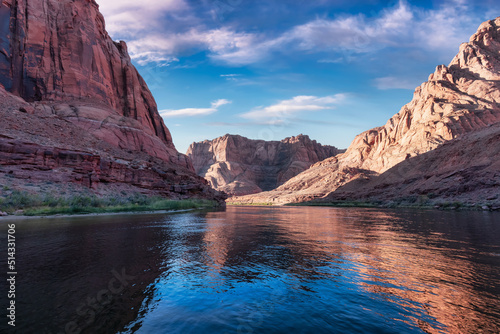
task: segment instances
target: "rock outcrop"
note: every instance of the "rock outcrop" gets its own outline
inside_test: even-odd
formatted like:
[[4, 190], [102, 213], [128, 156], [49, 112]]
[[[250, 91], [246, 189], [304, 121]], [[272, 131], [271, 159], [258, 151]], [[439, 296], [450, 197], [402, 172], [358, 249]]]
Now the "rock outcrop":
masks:
[[2, 121], [0, 129], [1, 143], [0, 173], [9, 173], [10, 179], [21, 178], [41, 181], [73, 182], [97, 190], [110, 184], [120, 184], [127, 189], [133, 186], [136, 191], [160, 193], [170, 197], [188, 197], [192, 195], [221, 199], [220, 195], [210, 189], [206, 182], [195, 174], [190, 159], [176, 151], [169, 131], [158, 112], [155, 101], [145, 82], [131, 63], [125, 42], [114, 42], [106, 32], [104, 20], [94, 0], [3, 0], [0, 5], [0, 110]]
[[500, 121], [500, 17], [494, 20], [484, 22], [470, 39], [469, 43], [463, 43], [460, 47], [459, 52], [448, 66], [441, 65], [429, 76], [429, 80], [416, 89], [412, 101], [406, 105], [382, 127], [375, 128], [358, 135], [344, 154], [321, 161], [289, 181], [274, 191], [253, 196], [235, 198], [231, 201], [245, 203], [260, 202], [283, 203], [307, 201], [325, 196], [355, 179], [378, 175], [402, 162], [437, 148], [446, 142]]
[[0, 116], [2, 123], [0, 134], [0, 185], [10, 189], [60, 193], [61, 188], [73, 183], [76, 192], [84, 189], [101, 195], [110, 195], [118, 191], [147, 193], [161, 195], [173, 198], [186, 198], [190, 197], [213, 198], [218, 196], [207, 184], [205, 180], [197, 176], [189, 169], [139, 151], [125, 150], [101, 140], [83, 128], [55, 114], [45, 115], [28, 114], [35, 109], [32, 105], [0, 88], [0, 98], [2, 102], [0, 109]]
[[238, 135], [226, 135], [210, 141], [205, 141], [191, 144], [187, 152], [188, 156], [192, 159], [195, 170], [197, 174], [204, 177], [211, 185], [215, 189], [223, 191], [231, 195], [240, 195], [251, 194], [271, 190], [279, 186], [317, 162], [344, 152], [332, 146], [322, 145], [304, 135], [300, 135], [283, 139], [279, 141], [252, 140]]
[[373, 203], [413, 205], [456, 206], [463, 203], [480, 207], [484, 209], [500, 210], [500, 122], [482, 129], [466, 134], [443, 144], [436, 149], [406, 160], [394, 166], [380, 175], [366, 174], [342, 186], [324, 198], [323, 202], [339, 202], [347, 200]]
[[76, 98], [101, 102], [121, 116], [133, 118], [150, 130], [167, 145], [173, 148], [171, 136], [158, 113], [156, 103], [145, 82], [131, 63], [125, 42], [113, 42], [106, 32], [104, 19], [98, 9], [98, 5], [92, 0], [71, 1], [67, 0], [3, 0], [0, 12], [1, 25], [0, 38], [1, 47], [0, 58], [0, 83], [9, 91], [28, 101], [66, 101]]

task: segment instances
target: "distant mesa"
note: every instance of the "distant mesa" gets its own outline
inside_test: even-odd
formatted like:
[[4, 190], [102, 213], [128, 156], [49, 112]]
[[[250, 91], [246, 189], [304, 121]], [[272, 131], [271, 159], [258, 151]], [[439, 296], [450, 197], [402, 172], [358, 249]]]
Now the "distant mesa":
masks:
[[246, 195], [274, 189], [308, 168], [315, 163], [343, 152], [335, 147], [320, 144], [305, 135], [300, 135], [283, 139], [279, 141], [252, 140], [238, 135], [226, 135], [215, 139], [191, 144], [187, 152], [188, 156], [192, 159], [195, 170], [197, 174], [204, 177], [213, 188], [225, 192], [230, 195]]
[[356, 137], [345, 153], [317, 163], [272, 191], [229, 199], [233, 202], [244, 203], [269, 203], [280, 204], [297, 202], [339, 200], [400, 201], [403, 197], [420, 198], [432, 197], [434, 201], [450, 201], [459, 200], [470, 204], [491, 202], [494, 207], [500, 203], [500, 176], [498, 148], [500, 141], [500, 39], [500, 18], [482, 23], [469, 42], [461, 45], [458, 53], [448, 66], [440, 65], [429, 77], [428, 81], [416, 88], [412, 101], [406, 105], [383, 126], [366, 131]]
[[134, 191], [177, 198], [197, 197], [223, 199], [222, 195], [211, 189], [205, 180], [195, 174], [190, 159], [176, 150], [169, 131], [158, 112], [156, 103], [145, 82], [132, 64], [125, 43], [112, 41], [105, 29], [105, 22], [94, 0], [49, 0], [25, 1], [3, 0], [0, 5], [0, 94], [2, 101], [0, 112], [2, 123], [0, 130], [0, 177], [10, 176], [2, 180], [18, 188], [27, 183], [32, 184], [31, 189], [40, 190], [40, 184], [72, 185], [86, 188], [98, 193], [122, 191], [129, 193]]

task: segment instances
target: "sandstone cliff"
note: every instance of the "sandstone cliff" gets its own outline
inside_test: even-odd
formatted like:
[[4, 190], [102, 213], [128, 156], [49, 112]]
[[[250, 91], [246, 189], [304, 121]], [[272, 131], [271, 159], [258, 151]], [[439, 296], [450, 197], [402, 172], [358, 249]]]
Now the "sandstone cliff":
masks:
[[[344, 154], [319, 162], [306, 171], [293, 178], [274, 191], [253, 196], [236, 198], [232, 201], [248, 203], [257, 202], [287, 203], [305, 201], [326, 196], [356, 178], [378, 175], [405, 160], [435, 149], [444, 143], [467, 133], [484, 128], [500, 121], [500, 18], [483, 23], [468, 42], [461, 45], [458, 53], [448, 66], [441, 65], [429, 76], [429, 80], [416, 89], [412, 101], [406, 105], [382, 127], [375, 128], [358, 135]], [[458, 163], [455, 168], [461, 168]]]
[[324, 198], [324, 202], [345, 200], [388, 204], [419, 205], [434, 205], [438, 207], [445, 205], [457, 206], [456, 202], [467, 204], [500, 211], [500, 122], [480, 130], [474, 131], [447, 142], [436, 149], [406, 160], [394, 166], [380, 175], [366, 174], [342, 186]]
[[132, 64], [124, 42], [115, 43], [107, 34], [103, 17], [99, 12], [98, 5], [92, 0], [3, 0], [0, 5], [0, 95], [2, 99], [0, 110], [2, 121], [0, 128], [1, 171], [11, 176], [6, 182], [14, 182], [17, 178], [41, 181], [74, 182], [101, 191], [112, 183], [118, 183], [130, 190], [159, 193], [172, 197], [188, 197], [195, 194], [205, 198], [219, 196], [207, 186], [206, 181], [195, 175], [190, 159], [176, 151], [169, 132], [158, 112], [155, 101], [145, 82]]
[[214, 189], [223, 191], [231, 195], [245, 195], [274, 189], [315, 163], [343, 152], [335, 147], [322, 145], [304, 135], [286, 138], [281, 141], [252, 140], [238, 135], [226, 135], [210, 141], [205, 141], [191, 144], [186, 154], [193, 160], [194, 167], [198, 175], [205, 177]]

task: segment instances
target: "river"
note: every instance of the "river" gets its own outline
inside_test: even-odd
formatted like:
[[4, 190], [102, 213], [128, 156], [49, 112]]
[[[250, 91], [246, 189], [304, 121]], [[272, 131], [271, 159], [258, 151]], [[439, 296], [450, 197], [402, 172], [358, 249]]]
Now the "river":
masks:
[[[460, 212], [314, 207], [229, 207], [223, 211], [51, 218], [8, 221], [15, 224], [16, 248], [16, 326], [14, 332], [3, 313], [0, 329], [3, 333], [316, 333], [499, 333], [500, 327], [500, 214], [487, 212]], [[7, 271], [7, 221], [0, 221], [0, 265], [4, 276]], [[8, 305], [6, 279], [0, 283], [3, 311]]]

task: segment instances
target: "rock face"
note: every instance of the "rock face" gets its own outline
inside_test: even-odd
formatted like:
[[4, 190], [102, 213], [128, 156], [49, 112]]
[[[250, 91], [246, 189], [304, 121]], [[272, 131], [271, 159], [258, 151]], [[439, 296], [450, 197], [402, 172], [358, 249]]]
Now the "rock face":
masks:
[[107, 35], [103, 16], [99, 13], [98, 6], [93, 0], [44, 0], [40, 1], [24, 0], [3, 0], [0, 12], [1, 24], [0, 29], [0, 83], [9, 91], [29, 101], [66, 101], [76, 98], [102, 102], [121, 116], [133, 118], [150, 130], [167, 145], [173, 148], [171, 136], [158, 113], [156, 103], [145, 82], [131, 63], [125, 42], [116, 43]]
[[355, 179], [378, 175], [406, 160], [435, 149], [444, 143], [467, 133], [482, 129], [500, 121], [500, 18], [483, 23], [469, 41], [461, 45], [458, 53], [448, 66], [441, 65], [429, 76], [429, 80], [416, 89], [412, 101], [406, 105], [382, 127], [375, 128], [358, 135], [344, 154], [319, 162], [306, 171], [293, 178], [274, 191], [253, 196], [236, 198], [232, 201], [245, 203], [258, 202], [284, 203], [305, 201], [323, 197], [333, 192], [338, 188]]
[[231, 195], [242, 195], [256, 193], [273, 189], [305, 170], [314, 163], [344, 152], [332, 146], [324, 146], [304, 135], [286, 138], [281, 141], [252, 140], [238, 135], [226, 135], [210, 141], [205, 141], [191, 144], [187, 152], [188, 156], [192, 159], [194, 167], [198, 175], [203, 176], [211, 185], [215, 189], [223, 191]]
[[28, 114], [34, 111], [34, 106], [0, 88], [2, 127], [0, 133], [0, 185], [13, 189], [60, 192], [60, 188], [70, 183], [74, 185], [74, 191], [87, 190], [99, 194], [107, 195], [122, 191], [127, 193], [138, 192], [162, 195], [173, 198], [185, 198], [190, 197], [215, 198], [219, 196], [207, 184], [205, 180], [197, 176], [189, 169], [150, 155], [144, 152], [125, 150], [101, 140], [83, 128], [55, 114], [40, 115]]
[[[171, 136], [158, 113], [155, 101], [145, 82], [131, 63], [125, 42], [113, 42], [105, 30], [104, 19], [98, 10], [98, 5], [93, 1], [83, 0], [73, 1], [45, 0], [39, 1], [17, 0], [4, 0], [0, 8], [0, 83], [9, 91], [29, 102], [40, 101], [62, 102], [52, 111], [73, 118], [73, 122], [79, 122], [90, 131], [95, 131], [97, 136], [104, 140], [116, 141], [124, 148], [145, 150], [154, 156], [165, 150], [156, 148], [154, 141], [160, 141], [170, 150], [164, 158], [175, 154]], [[124, 127], [123, 120], [140, 125], [145, 134], [124, 132], [119, 127]], [[80, 109], [75, 105], [87, 100], [100, 106], [99, 111]]]
[[0, 88], [2, 124], [0, 128], [1, 146], [0, 172], [8, 173], [14, 178], [28, 178], [39, 181], [73, 182], [97, 190], [110, 184], [121, 184], [126, 188], [133, 185], [138, 191], [159, 193], [172, 197], [188, 197], [192, 195], [220, 199], [220, 195], [209, 189], [205, 180], [195, 175], [190, 159], [175, 149], [169, 132], [158, 112], [155, 101], [145, 82], [132, 64], [124, 42], [114, 43], [105, 30], [104, 20], [94, 0], [3, 0], [0, 5]]
[[485, 206], [490, 209], [500, 210], [500, 122], [490, 126], [464, 135], [445, 143], [436, 149], [401, 162], [380, 175], [364, 175], [342, 186], [322, 200], [331, 201], [355, 200], [367, 202], [373, 202], [380, 201], [384, 203], [394, 202], [409, 205], [423, 205], [428, 204], [441, 205], [445, 202], [458, 202]]

